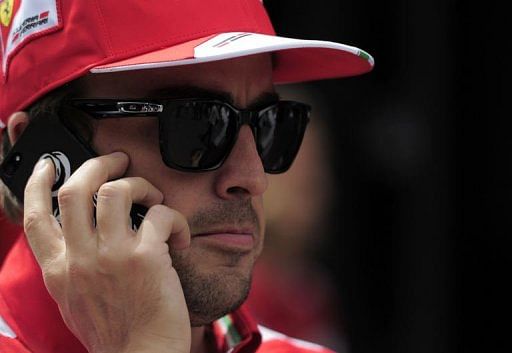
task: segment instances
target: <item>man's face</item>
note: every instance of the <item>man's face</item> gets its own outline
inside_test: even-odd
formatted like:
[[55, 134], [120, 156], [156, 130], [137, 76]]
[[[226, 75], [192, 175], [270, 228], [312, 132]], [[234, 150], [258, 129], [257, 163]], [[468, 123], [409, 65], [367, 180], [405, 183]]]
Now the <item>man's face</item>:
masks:
[[[173, 264], [179, 274], [185, 293], [193, 325], [201, 325], [212, 321], [237, 307], [245, 298], [248, 292], [253, 265], [262, 248], [264, 227], [262, 196], [267, 187], [267, 178], [257, 152], [252, 132], [248, 126], [242, 126], [236, 143], [224, 164], [215, 171], [196, 173], [185, 173], [167, 167], [162, 160], [159, 148], [158, 123], [156, 118], [131, 118], [127, 119], [108, 119], [95, 122], [94, 148], [100, 155], [116, 151], [125, 151], [130, 157], [130, 165], [126, 175], [144, 177], [164, 194], [164, 204], [182, 213], [188, 219], [192, 236], [190, 248], [182, 251], [171, 251]], [[231, 96], [234, 105], [244, 109], [273, 91], [271, 62], [268, 54], [210, 63], [171, 68], [89, 76], [83, 79], [84, 97], [97, 98], [157, 98], [164, 89], [167, 97], [195, 96], [195, 88], [208, 91], [220, 92]]]

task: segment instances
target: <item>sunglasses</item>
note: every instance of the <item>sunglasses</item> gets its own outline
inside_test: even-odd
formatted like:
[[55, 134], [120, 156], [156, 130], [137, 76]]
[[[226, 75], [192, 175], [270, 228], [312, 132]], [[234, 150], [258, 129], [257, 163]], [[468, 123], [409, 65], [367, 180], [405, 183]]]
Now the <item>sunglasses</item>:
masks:
[[245, 124], [249, 125], [255, 138], [257, 150], [262, 162], [265, 172], [275, 174], [288, 170], [296, 156], [302, 141], [309, 119], [311, 107], [305, 104], [292, 101], [279, 101], [259, 109], [238, 109], [227, 103], [219, 100], [199, 99], [165, 99], [154, 101], [137, 100], [91, 99], [74, 99], [69, 102], [76, 108], [96, 119], [138, 117], [157, 117], [159, 122], [159, 135], [160, 149], [163, 161], [168, 167], [187, 172], [199, 172], [215, 170], [223, 164], [236, 142], [240, 128]]

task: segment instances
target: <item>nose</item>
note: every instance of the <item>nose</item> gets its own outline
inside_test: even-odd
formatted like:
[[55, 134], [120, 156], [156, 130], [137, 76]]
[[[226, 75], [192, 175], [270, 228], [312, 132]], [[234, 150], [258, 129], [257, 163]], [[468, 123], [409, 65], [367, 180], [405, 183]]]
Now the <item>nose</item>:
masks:
[[257, 151], [253, 134], [248, 125], [243, 125], [240, 130], [235, 144], [229, 155], [221, 167], [218, 169], [215, 182], [215, 191], [222, 199], [232, 199], [247, 198], [262, 195], [268, 186], [268, 181], [260, 158]]

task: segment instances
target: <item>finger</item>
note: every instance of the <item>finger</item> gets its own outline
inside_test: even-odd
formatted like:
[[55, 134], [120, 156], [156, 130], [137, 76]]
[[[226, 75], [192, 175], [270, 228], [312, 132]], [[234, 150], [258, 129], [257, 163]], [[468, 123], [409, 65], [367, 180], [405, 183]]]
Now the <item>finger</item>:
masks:
[[93, 201], [93, 197], [100, 187], [103, 184], [109, 180], [117, 178], [123, 175], [128, 165], [129, 160], [127, 155], [121, 152], [117, 152], [111, 154], [98, 157], [88, 160], [77, 169], [59, 191], [58, 195], [61, 218], [62, 228], [68, 251], [75, 252], [73, 251], [82, 252], [87, 248], [96, 247], [95, 229], [93, 223], [93, 214], [94, 210]]
[[172, 249], [181, 250], [190, 246], [190, 231], [188, 223], [183, 215], [177, 211], [170, 208], [164, 205], [155, 205], [149, 209], [145, 217], [137, 234], [141, 238], [141, 243], [152, 246], [158, 246], [158, 243], [169, 243]]
[[46, 263], [51, 260], [64, 251], [65, 244], [62, 240], [62, 231], [53, 214], [51, 191], [55, 178], [55, 170], [51, 161], [47, 159], [43, 159], [37, 163], [32, 174], [27, 183], [24, 196], [24, 227], [27, 238], [35, 256], [41, 268]]
[[163, 201], [163, 195], [158, 189], [145, 179], [138, 177], [127, 177], [103, 184], [98, 191], [96, 216], [99, 241], [104, 242], [126, 241], [126, 234], [132, 233], [132, 228], [130, 214], [133, 203], [136, 203], [148, 207], [146, 208], [159, 204]]

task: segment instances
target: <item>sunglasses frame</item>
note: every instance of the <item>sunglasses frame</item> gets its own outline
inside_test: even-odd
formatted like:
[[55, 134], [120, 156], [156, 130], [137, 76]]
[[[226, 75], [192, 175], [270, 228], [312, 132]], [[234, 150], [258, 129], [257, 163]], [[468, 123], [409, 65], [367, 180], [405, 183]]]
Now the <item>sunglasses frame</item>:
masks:
[[[168, 167], [185, 172], [204, 172], [218, 169], [228, 157], [237, 140], [238, 134], [242, 126], [248, 124], [257, 144], [257, 124], [260, 117], [269, 110], [283, 104], [289, 107], [299, 107], [303, 112], [302, 119], [297, 120], [299, 132], [296, 148], [292, 152], [292, 157], [289, 163], [278, 169], [269, 170], [265, 167], [265, 172], [271, 174], [277, 174], [285, 172], [292, 164], [301, 145], [306, 128], [310, 120], [311, 107], [304, 103], [287, 100], [280, 100], [266, 105], [260, 109], [239, 109], [227, 102], [218, 99], [198, 98], [174, 99], [109, 99], [96, 99], [78, 98], [68, 100], [71, 106], [82, 111], [96, 120], [115, 118], [148, 117], [157, 118], [159, 123], [159, 144], [162, 159]], [[212, 103], [227, 107], [236, 115], [235, 128], [236, 132], [229, 144], [227, 151], [221, 160], [210, 168], [184, 167], [172, 161], [166, 152], [165, 128], [162, 122], [167, 112], [180, 105], [191, 103]], [[259, 155], [263, 165], [265, 164], [258, 149]]]

